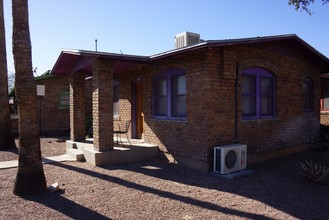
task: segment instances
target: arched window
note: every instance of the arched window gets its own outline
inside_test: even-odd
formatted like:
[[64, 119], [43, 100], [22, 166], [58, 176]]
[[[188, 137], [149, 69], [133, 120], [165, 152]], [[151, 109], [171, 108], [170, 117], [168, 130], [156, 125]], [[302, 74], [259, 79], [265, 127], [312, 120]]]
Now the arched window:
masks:
[[314, 90], [313, 81], [309, 78], [305, 78], [303, 81], [303, 111], [305, 112], [309, 112], [313, 111], [314, 96], [313, 91]]
[[160, 73], [154, 78], [153, 85], [153, 118], [174, 119], [186, 119], [186, 85], [185, 70], [177, 68], [173, 68]]
[[274, 118], [276, 113], [275, 100], [276, 102], [275, 91], [275, 86], [276, 82], [275, 79], [275, 75], [269, 71], [265, 69], [257, 67], [252, 67], [242, 71], [242, 77], [241, 81], [242, 87], [242, 119], [255, 119], [270, 118]]

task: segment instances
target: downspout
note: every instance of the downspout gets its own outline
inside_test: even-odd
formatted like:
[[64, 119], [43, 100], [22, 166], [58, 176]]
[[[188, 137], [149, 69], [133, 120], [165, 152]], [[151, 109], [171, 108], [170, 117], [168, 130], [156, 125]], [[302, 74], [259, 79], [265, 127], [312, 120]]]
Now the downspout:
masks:
[[239, 97], [238, 89], [238, 85], [239, 79], [238, 81], [239, 71], [239, 65], [237, 62], [236, 67], [236, 71], [235, 88], [235, 122], [234, 139], [234, 143], [239, 143], [238, 136], [238, 95]]

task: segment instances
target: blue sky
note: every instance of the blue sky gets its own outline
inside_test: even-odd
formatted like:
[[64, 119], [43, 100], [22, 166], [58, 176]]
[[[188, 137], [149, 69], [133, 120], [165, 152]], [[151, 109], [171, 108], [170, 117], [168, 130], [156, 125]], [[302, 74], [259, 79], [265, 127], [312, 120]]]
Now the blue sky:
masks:
[[[172, 0], [55, 0], [29, 0], [29, 14], [32, 49], [33, 68], [37, 67], [36, 75], [40, 75], [53, 67], [62, 49], [72, 49], [95, 50], [95, 39], [98, 39], [98, 51], [139, 55], [151, 55], [170, 50], [174, 48], [174, 35], [186, 31], [199, 33], [204, 40], [214, 40], [288, 34], [296, 34], [320, 52], [329, 58], [329, 4], [324, 5], [318, 0], [310, 7], [314, 14], [311, 16], [304, 12], [295, 11], [293, 7], [288, 5], [288, 0]], [[11, 44], [12, 26], [11, 1], [5, 0], [4, 6], [6, 33], [8, 72], [14, 72]]]

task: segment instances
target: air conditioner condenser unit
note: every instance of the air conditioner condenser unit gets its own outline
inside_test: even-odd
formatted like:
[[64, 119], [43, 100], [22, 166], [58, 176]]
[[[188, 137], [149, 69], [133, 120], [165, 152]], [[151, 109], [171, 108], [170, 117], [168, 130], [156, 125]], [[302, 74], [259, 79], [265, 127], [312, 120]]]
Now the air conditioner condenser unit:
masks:
[[247, 159], [247, 145], [241, 144], [230, 144], [232, 145], [228, 145], [218, 146], [214, 147], [214, 172], [220, 173], [221, 174], [225, 174], [241, 170], [246, 169]]

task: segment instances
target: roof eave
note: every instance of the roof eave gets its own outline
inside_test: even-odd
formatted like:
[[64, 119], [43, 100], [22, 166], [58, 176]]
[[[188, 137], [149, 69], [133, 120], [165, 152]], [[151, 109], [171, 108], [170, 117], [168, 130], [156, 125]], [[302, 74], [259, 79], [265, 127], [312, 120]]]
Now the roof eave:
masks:
[[[59, 75], [68, 74], [68, 73], [76, 70], [77, 63], [85, 58], [89, 60], [94, 60], [98, 59], [112, 61], [115, 63], [119, 63], [128, 65], [132, 64], [145, 64], [150, 61], [150, 57], [148, 56], [131, 55], [111, 53], [94, 51], [80, 50], [67, 49], [63, 49], [52, 70], [51, 73], [55, 75]], [[70, 64], [71, 65], [67, 65], [68, 59]]]
[[157, 54], [150, 56], [151, 61], [152, 60], [155, 60], [163, 58], [168, 57], [175, 55], [184, 53], [201, 49], [202, 48], [208, 47], [208, 42], [203, 42], [198, 44], [190, 46], [179, 48], [172, 50]]
[[137, 61], [141, 61], [146, 62], [144, 61], [149, 61], [150, 57], [148, 56], [133, 55], [125, 54], [112, 53], [95, 51], [81, 50], [66, 50], [68, 49], [62, 51], [67, 54], [86, 56], [84, 57], [91, 57], [103, 59], [114, 60], [119, 60], [123, 61], [126, 60]]

